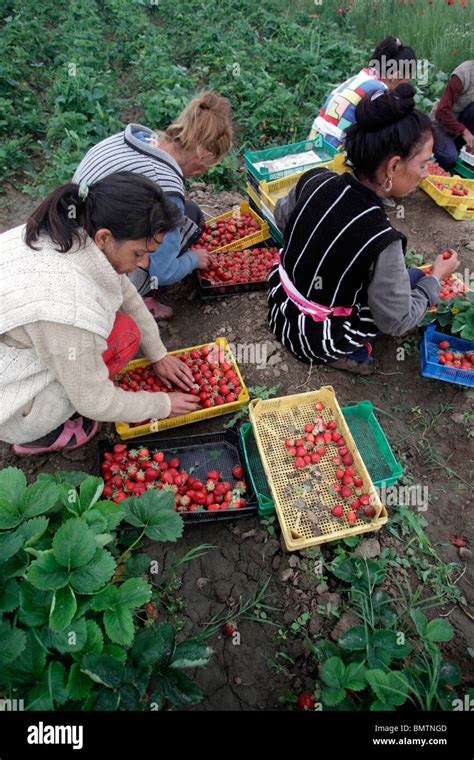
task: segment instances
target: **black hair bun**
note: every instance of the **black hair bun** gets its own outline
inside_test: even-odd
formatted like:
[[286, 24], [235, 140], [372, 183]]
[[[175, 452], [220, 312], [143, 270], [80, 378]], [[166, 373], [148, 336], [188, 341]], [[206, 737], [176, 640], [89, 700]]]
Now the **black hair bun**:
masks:
[[357, 124], [366, 131], [377, 131], [395, 123], [411, 113], [415, 108], [415, 88], [409, 84], [400, 84], [394, 90], [378, 91], [364, 96], [356, 107], [355, 115]]

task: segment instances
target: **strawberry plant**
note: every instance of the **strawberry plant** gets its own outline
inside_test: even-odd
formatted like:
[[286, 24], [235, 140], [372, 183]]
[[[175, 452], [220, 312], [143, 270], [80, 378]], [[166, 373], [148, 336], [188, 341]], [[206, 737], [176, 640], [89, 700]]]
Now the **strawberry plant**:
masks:
[[435, 313], [431, 313], [426, 315], [420, 324], [423, 326], [432, 323], [436, 321], [442, 328], [447, 328], [453, 334], [457, 334], [465, 340], [474, 341], [474, 292], [470, 291], [461, 296], [456, 296], [448, 300], [440, 299], [440, 302]]
[[[177, 643], [175, 629], [166, 621], [157, 622], [155, 614], [146, 630], [138, 626], [141, 607], [149, 611], [152, 587], [142, 574], [151, 561], [144, 555], [133, 563], [132, 550], [146, 537], [155, 541], [176, 541], [183, 531], [182, 519], [173, 510], [173, 497], [165, 492], [155, 492], [131, 498], [125, 506], [103, 499], [104, 481], [86, 474], [64, 472], [40, 475], [35, 483], [28, 485], [23, 471], [9, 467], [0, 472], [0, 692], [3, 698], [22, 698], [28, 710], [126, 710], [167, 709], [169, 705], [182, 707], [199, 701], [203, 694], [181, 670], [207, 663], [211, 650], [193, 638]], [[139, 533], [128, 548], [122, 552], [117, 531], [124, 524], [133, 525]]]

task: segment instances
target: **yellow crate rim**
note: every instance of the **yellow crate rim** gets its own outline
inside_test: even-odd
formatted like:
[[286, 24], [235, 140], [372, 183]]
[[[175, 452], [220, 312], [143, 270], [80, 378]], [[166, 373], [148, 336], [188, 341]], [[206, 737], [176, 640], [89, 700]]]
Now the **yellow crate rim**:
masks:
[[[251, 215], [259, 224], [260, 230], [225, 246], [213, 249], [212, 253], [217, 253], [227, 251], [236, 251], [243, 250], [267, 239], [271, 237], [269, 229], [268, 223], [257, 214], [249, 205], [248, 201], [241, 201], [238, 209], [240, 214], [246, 213]], [[206, 220], [207, 225], [222, 219], [227, 219], [236, 214], [237, 206], [235, 208], [216, 217]]]
[[[192, 413], [171, 418], [167, 418], [135, 427], [131, 427], [127, 422], [115, 422], [115, 429], [122, 440], [131, 439], [199, 421], [231, 413], [237, 411], [251, 399], [236, 361], [225, 337], [219, 337], [213, 341], [203, 344], [169, 352], [170, 355], [176, 355], [186, 351], [199, 350], [208, 345], [217, 345], [225, 351], [238, 377], [242, 389], [237, 401], [208, 409], [203, 409]], [[118, 374], [123, 374], [138, 367], [148, 366], [151, 362], [146, 359], [136, 359], [128, 363]]]
[[[422, 180], [419, 185], [438, 205], [444, 207], [465, 206], [474, 201], [474, 180], [470, 180], [459, 176], [447, 177], [440, 177], [437, 175], [430, 175]], [[451, 187], [461, 181], [469, 190], [469, 196], [455, 197], [438, 189], [433, 185], [436, 181], [441, 182], [449, 187]]]
[[[467, 206], [446, 206], [445, 209], [454, 219], [459, 220], [474, 220], [474, 207], [471, 211]], [[472, 205], [474, 206], [474, 201]]]
[[[323, 386], [319, 390], [267, 400], [252, 400], [249, 407], [249, 416], [266, 476], [271, 492], [287, 549], [292, 551], [323, 543], [377, 530], [388, 521], [387, 510], [380, 500], [363, 460], [356, 446], [338, 403], [332, 386]], [[315, 479], [310, 468], [299, 471], [294, 469], [292, 458], [286, 451], [283, 440], [290, 435], [289, 428], [293, 425], [302, 430], [305, 422], [312, 421], [316, 415], [314, 405], [317, 400], [323, 402], [326, 408], [321, 414], [326, 421], [329, 417], [327, 409], [333, 411], [333, 417], [346, 442], [347, 448], [353, 456], [354, 464], [363, 480], [364, 491], [370, 496], [377, 515], [369, 522], [360, 519], [352, 526], [331, 516], [330, 507], [340, 503], [348, 512], [349, 508], [337, 493], [328, 486], [336, 481], [335, 474], [336, 465], [331, 462], [328, 456], [317, 465], [323, 475], [318, 489], [306, 498], [309, 504], [317, 499], [328, 509], [324, 510], [319, 525], [322, 535], [314, 535], [310, 522], [303, 512], [293, 507], [291, 502], [298, 496], [288, 495], [288, 484], [302, 484]], [[332, 443], [327, 445], [331, 457], [337, 453], [337, 447]]]

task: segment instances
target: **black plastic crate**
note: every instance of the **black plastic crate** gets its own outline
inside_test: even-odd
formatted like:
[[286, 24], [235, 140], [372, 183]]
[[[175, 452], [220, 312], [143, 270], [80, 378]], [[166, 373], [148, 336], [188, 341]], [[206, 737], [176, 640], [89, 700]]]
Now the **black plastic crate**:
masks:
[[[268, 289], [268, 280], [240, 283], [229, 285], [213, 285], [205, 280], [205, 275], [200, 275], [198, 270], [194, 270], [194, 275], [200, 299], [205, 302], [236, 295], [240, 295], [249, 292], [264, 291]], [[266, 248], [273, 247], [280, 248], [280, 243], [271, 238], [261, 243], [249, 247], [250, 249], [255, 248]], [[231, 252], [222, 252], [223, 255]]]
[[[237, 509], [195, 512], [179, 512], [186, 524], [197, 524], [230, 521], [256, 515], [258, 506], [245, 461], [238, 432], [232, 429], [224, 431], [175, 437], [148, 436], [134, 439], [124, 443], [128, 450], [144, 446], [151, 450], [155, 449], [179, 458], [181, 468], [187, 470], [193, 468], [192, 476], [202, 480], [210, 469], [217, 469], [221, 471], [224, 479], [233, 482], [232, 470], [237, 464], [243, 467], [243, 474], [247, 487], [246, 498], [247, 506]], [[107, 451], [111, 451], [116, 442], [102, 439], [98, 443], [98, 458], [99, 474], [103, 455]], [[216, 449], [222, 446], [222, 454], [218, 457], [212, 457], [207, 453]]]

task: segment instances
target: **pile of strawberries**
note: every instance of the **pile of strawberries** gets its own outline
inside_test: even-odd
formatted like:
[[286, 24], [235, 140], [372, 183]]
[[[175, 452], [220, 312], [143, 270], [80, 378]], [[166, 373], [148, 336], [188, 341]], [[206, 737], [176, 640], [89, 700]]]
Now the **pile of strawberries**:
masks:
[[141, 496], [149, 489], [161, 489], [173, 493], [175, 498], [175, 512], [192, 512], [237, 509], [246, 506], [247, 502], [244, 496], [247, 490], [242, 467], [237, 464], [232, 471], [233, 483], [223, 479], [222, 473], [216, 470], [209, 470], [205, 482], [195, 478], [184, 469], [180, 468], [180, 458], [173, 456], [166, 460], [164, 452], [143, 447], [128, 450], [126, 444], [115, 444], [112, 452], [105, 452], [100, 466], [102, 477], [105, 483], [103, 497], [118, 503], [130, 496]]
[[458, 182], [451, 186], [448, 186], [443, 183], [439, 181], [434, 181], [434, 184], [437, 189], [442, 191], [451, 193], [454, 196], [461, 197], [468, 196], [470, 193], [469, 189], [461, 182]]
[[[452, 275], [441, 281], [440, 292], [439, 297], [450, 301], [454, 296], [462, 295], [466, 292], [466, 288], [463, 282]], [[432, 272], [432, 266], [430, 266], [424, 270], [427, 276]], [[444, 254], [443, 254], [443, 258], [450, 258]]]
[[206, 223], [204, 231], [199, 239], [190, 249], [195, 249], [206, 250], [209, 252], [219, 249], [245, 237], [254, 234], [260, 230], [259, 224], [249, 213], [239, 213], [228, 217], [214, 220]]
[[[346, 519], [351, 525], [357, 521], [359, 510], [366, 518], [374, 518], [375, 510], [371, 503], [370, 497], [363, 489], [363, 480], [353, 466], [354, 460], [347, 447], [345, 439], [337, 429], [336, 422], [331, 418], [327, 423], [320, 414], [326, 406], [321, 402], [317, 402], [315, 408], [318, 413], [313, 423], [307, 423], [304, 428], [305, 434], [300, 438], [286, 438], [285, 443], [289, 455], [293, 457], [295, 468], [301, 470], [310, 465], [319, 463], [323, 458], [328, 458], [334, 464], [336, 481], [332, 485], [333, 490], [339, 494], [345, 505], [335, 505], [331, 510], [333, 517]], [[331, 456], [331, 447], [337, 449], [337, 453]], [[351, 508], [346, 511], [347, 506]]]
[[205, 284], [210, 283], [214, 285], [231, 285], [241, 283], [263, 282], [267, 280], [268, 274], [274, 263], [278, 249], [274, 247], [258, 248], [235, 252], [227, 252], [211, 255], [209, 269], [204, 272], [197, 272]]
[[449, 177], [450, 173], [446, 171], [435, 161], [431, 161], [429, 165], [429, 175], [445, 176]]
[[[237, 401], [242, 390], [239, 378], [232, 364], [228, 361], [224, 351], [215, 344], [209, 344], [200, 348], [182, 352], [176, 356], [191, 369], [195, 383], [188, 393], [199, 397], [202, 407], [205, 409]], [[145, 367], [138, 367], [118, 375], [114, 379], [114, 384], [126, 391], [170, 392], [183, 390], [174, 386], [170, 388], [159, 381], [150, 365]], [[132, 428], [150, 421], [151, 420], [130, 424]]]
[[447, 366], [470, 371], [474, 371], [474, 351], [469, 351], [463, 352], [450, 349], [449, 340], [444, 340], [438, 343], [439, 350], [438, 352], [438, 363]]

